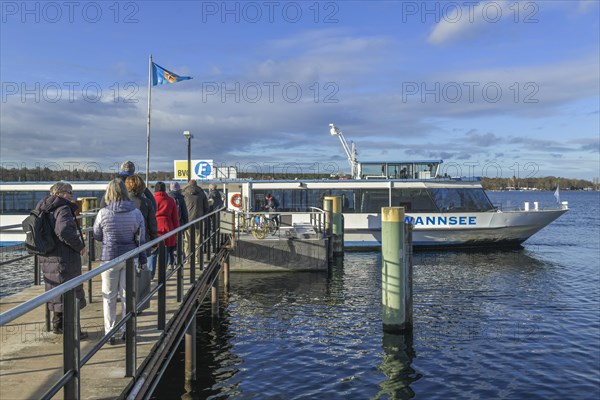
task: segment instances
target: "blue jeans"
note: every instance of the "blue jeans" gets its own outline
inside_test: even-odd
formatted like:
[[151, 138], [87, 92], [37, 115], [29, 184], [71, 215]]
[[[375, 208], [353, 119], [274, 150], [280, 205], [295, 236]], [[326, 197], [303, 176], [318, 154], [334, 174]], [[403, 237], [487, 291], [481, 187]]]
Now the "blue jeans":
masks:
[[[156, 250], [152, 251], [148, 257], [147, 256], [148, 268], [151, 275], [151, 279], [154, 279], [157, 263], [159, 249], [157, 248]], [[176, 263], [175, 254], [176, 247], [169, 247], [166, 249], [167, 257], [167, 265]]]
[[148, 267], [148, 271], [149, 269], [151, 275], [151, 279], [154, 279], [159, 249], [157, 248], [156, 250], [152, 251], [148, 257], [147, 256]]

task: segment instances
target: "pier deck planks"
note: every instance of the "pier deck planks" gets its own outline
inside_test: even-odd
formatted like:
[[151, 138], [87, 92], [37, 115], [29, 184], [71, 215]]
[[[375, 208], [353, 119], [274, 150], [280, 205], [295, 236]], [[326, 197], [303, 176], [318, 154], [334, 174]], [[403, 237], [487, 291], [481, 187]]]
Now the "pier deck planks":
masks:
[[[45, 307], [41, 307], [0, 328], [0, 399], [5, 400], [40, 398], [62, 375], [62, 336], [45, 330]], [[106, 344], [81, 370], [81, 399], [102, 399], [118, 397], [133, 378], [125, 378], [125, 341], [119, 341], [113, 346]], [[88, 333], [89, 337], [81, 342], [81, 358], [103, 337], [103, 316], [101, 290], [101, 280], [99, 276], [93, 279], [93, 302], [82, 309], [80, 317], [82, 329]], [[149, 353], [161, 334], [156, 328], [156, 312], [157, 304], [156, 295], [152, 299], [150, 307], [142, 312], [137, 321], [137, 363], [138, 367]], [[0, 299], [0, 312], [4, 312], [44, 292], [43, 284], [39, 286], [33, 286], [21, 292]], [[167, 284], [167, 321], [172, 317], [179, 305], [176, 300], [176, 280], [174, 275]], [[186, 270], [184, 284], [184, 294], [190, 286]], [[64, 398], [61, 390], [54, 398]], [[117, 315], [119, 315], [121, 304], [117, 303]], [[87, 284], [84, 286], [87, 298]]]

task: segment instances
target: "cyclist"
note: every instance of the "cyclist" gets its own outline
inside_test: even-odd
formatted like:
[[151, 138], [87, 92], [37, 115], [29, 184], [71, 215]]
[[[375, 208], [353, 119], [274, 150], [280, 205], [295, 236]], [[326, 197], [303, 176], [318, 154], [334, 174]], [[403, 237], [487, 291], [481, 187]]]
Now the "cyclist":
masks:
[[274, 214], [277, 210], [279, 206], [279, 203], [276, 198], [275, 198], [269, 193], [265, 196], [266, 202], [265, 208], [270, 212], [268, 213], [273, 213], [273, 214], [271, 218], [275, 223], [278, 230], [279, 229], [280, 223], [278, 214]]

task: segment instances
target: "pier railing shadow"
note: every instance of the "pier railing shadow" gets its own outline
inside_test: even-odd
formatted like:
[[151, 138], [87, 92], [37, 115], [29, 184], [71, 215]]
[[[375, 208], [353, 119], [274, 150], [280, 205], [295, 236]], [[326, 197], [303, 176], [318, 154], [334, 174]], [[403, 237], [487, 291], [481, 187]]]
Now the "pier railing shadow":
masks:
[[[54, 297], [63, 296], [63, 355], [62, 376], [48, 388], [41, 398], [49, 399], [63, 389], [65, 398], [81, 398], [80, 369], [113, 337], [125, 327], [125, 377], [134, 377], [138, 369], [137, 360], [137, 318], [155, 296], [157, 303], [157, 312], [144, 312], [144, 318], [151, 317], [155, 319], [156, 329], [164, 334], [167, 327], [167, 283], [172, 280], [176, 280], [176, 302], [181, 303], [184, 298], [184, 278], [187, 274], [190, 286], [200, 282], [204, 285], [212, 285], [221, 269], [221, 263], [228, 253], [231, 235], [228, 229], [221, 229], [221, 214], [225, 209], [220, 209], [188, 223], [110, 261], [102, 262], [94, 268], [92, 264], [96, 257], [96, 250], [92, 229], [94, 219], [97, 213], [87, 213], [80, 216], [87, 245], [87, 254], [84, 258], [88, 265], [88, 271], [79, 276], [0, 314], [0, 327], [4, 328], [11, 322], [43, 306], [46, 310], [46, 331], [50, 330], [49, 313], [46, 303]], [[75, 289], [88, 281], [88, 296], [91, 304], [92, 298], [92, 279], [99, 277], [103, 272], [124, 263], [126, 271], [126, 286], [125, 317], [120, 320], [111, 331], [104, 333], [86, 354], [81, 355], [79, 301], [75, 295]], [[137, 273], [134, 261], [142, 252], [146, 252], [155, 247], [159, 248], [156, 285], [142, 298], [137, 299]], [[173, 236], [177, 236], [177, 257], [172, 270], [167, 270], [165, 240]], [[1, 265], [32, 257], [34, 261], [34, 284], [39, 285], [42, 280], [36, 256], [21, 255], [12, 260], [3, 260]], [[183, 235], [187, 230], [193, 243], [190, 254], [183, 255]], [[23, 243], [8, 247], [10, 251], [24, 250]], [[2, 229], [17, 229], [16, 225]], [[195, 230], [199, 230], [200, 235], [195, 235]]]

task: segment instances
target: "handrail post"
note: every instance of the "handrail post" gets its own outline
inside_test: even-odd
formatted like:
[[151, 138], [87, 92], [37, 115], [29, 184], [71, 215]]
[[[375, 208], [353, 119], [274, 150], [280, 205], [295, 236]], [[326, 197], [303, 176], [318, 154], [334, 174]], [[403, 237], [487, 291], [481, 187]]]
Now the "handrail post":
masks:
[[158, 283], [159, 287], [158, 294], [158, 302], [157, 329], [164, 330], [166, 326], [166, 262], [165, 258], [166, 254], [164, 241], [161, 241], [159, 246], [158, 263], [157, 267], [158, 269]]
[[221, 228], [221, 212], [218, 212], [216, 215], [215, 234], [215, 243], [216, 243], [213, 250], [214, 250], [215, 254], [219, 248], [220, 248], [222, 244], [221, 231], [220, 226]]
[[211, 258], [211, 241], [212, 241], [214, 221], [213, 222], [214, 215], [211, 215], [208, 219], [206, 223], [206, 227], [207, 235], [206, 239], [207, 251], [206, 250], [207, 255], [207, 259], [210, 260]]
[[66, 373], [73, 370], [73, 377], [66, 382], [64, 389], [64, 399], [80, 399], [80, 370], [79, 366], [80, 360], [79, 335], [79, 302], [76, 297], [75, 292], [76, 289], [71, 289], [63, 294], [63, 372]]
[[[92, 271], [92, 263], [95, 257], [95, 242], [93, 236], [93, 232], [90, 230], [87, 234], [88, 260], [88, 271]], [[91, 304], [92, 302], [92, 280], [88, 280], [88, 303]]]
[[195, 276], [196, 260], [199, 250], [201, 254], [202, 249], [197, 247], [200, 245], [196, 242], [196, 224], [192, 224], [189, 229], [189, 244], [190, 254], [188, 255], [190, 264], [190, 285], [195, 281]]
[[50, 311], [47, 304], [45, 306], [45, 319], [46, 331], [49, 332], [51, 331], [51, 318]]
[[183, 277], [182, 256], [182, 240], [183, 238], [182, 231], [177, 233], [177, 242], [176, 246], [177, 256], [177, 261], [173, 263], [177, 269], [177, 286], [176, 290], [177, 302], [181, 302], [183, 298], [183, 281], [184, 275]]
[[198, 235], [199, 239], [199, 241], [196, 245], [196, 252], [200, 252], [198, 257], [199, 263], [198, 267], [201, 272], [204, 268], [204, 252], [205, 246], [204, 248], [205, 228], [205, 219], [203, 219], [199, 221], [199, 225], [198, 227], [199, 231]]
[[41, 281], [40, 267], [39, 265], [38, 254], [34, 255], [34, 285], [40, 285]]
[[126, 259], [126, 282], [125, 286], [126, 299], [125, 303], [126, 309], [126, 314], [129, 318], [126, 323], [126, 341], [125, 345], [126, 353], [125, 377], [133, 377], [136, 369], [136, 327], [137, 323], [136, 312], [136, 299], [138, 294], [136, 292], [136, 273], [134, 261], [132, 258]]

